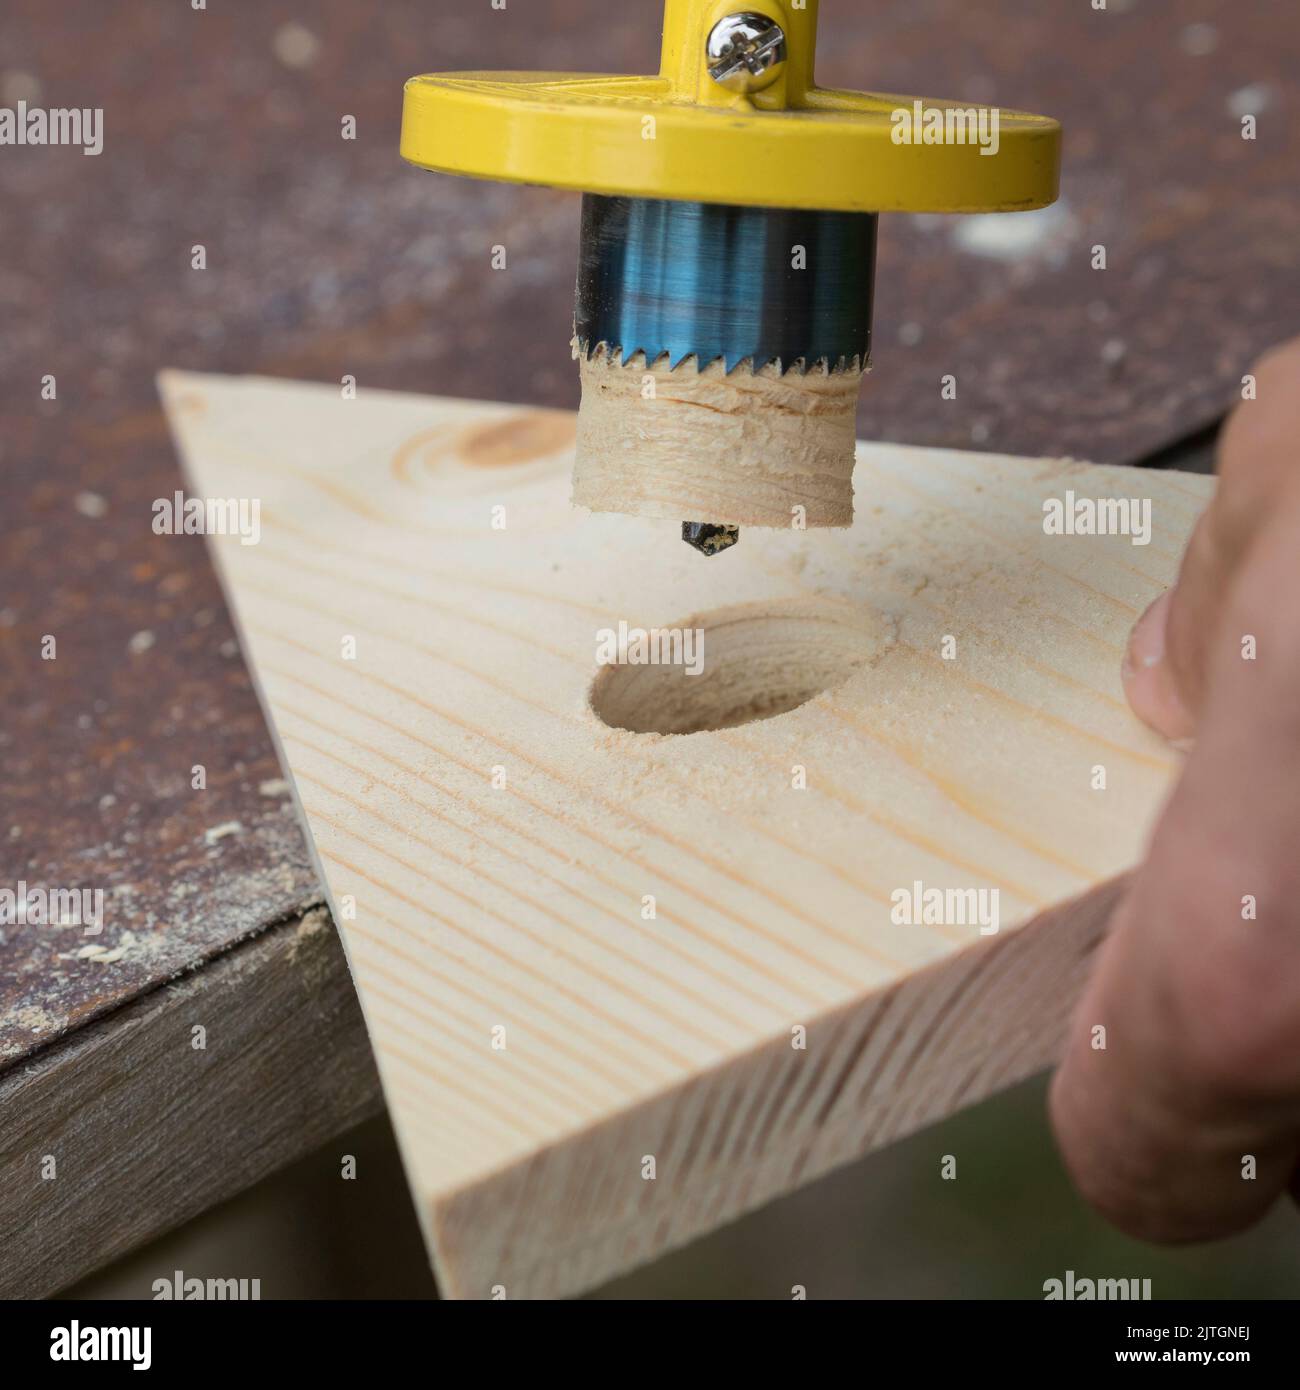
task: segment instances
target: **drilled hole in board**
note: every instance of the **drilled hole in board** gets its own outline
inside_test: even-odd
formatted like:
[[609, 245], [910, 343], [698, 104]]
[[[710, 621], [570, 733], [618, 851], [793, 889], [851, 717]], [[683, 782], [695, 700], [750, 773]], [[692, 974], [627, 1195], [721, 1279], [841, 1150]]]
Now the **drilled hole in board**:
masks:
[[[689, 734], [726, 729], [786, 714], [845, 682], [858, 669], [875, 661], [889, 643], [888, 628], [876, 617], [842, 604], [816, 601], [736, 606], [690, 617], [668, 629], [630, 629], [632, 640], [619, 664], [603, 665], [591, 686], [590, 703], [597, 716], [608, 726], [638, 733]], [[645, 631], [649, 638], [638, 653], [635, 644], [637, 631]], [[646, 660], [650, 654], [668, 660]]]

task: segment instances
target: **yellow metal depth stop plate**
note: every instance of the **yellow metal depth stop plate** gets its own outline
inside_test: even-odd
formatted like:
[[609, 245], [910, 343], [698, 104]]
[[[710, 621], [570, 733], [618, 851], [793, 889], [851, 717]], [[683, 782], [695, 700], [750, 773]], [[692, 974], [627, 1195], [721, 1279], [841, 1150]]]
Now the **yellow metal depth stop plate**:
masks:
[[[1059, 194], [1061, 126], [1048, 117], [961, 102], [817, 88], [812, 79], [817, 0], [796, 9], [790, 0], [667, 0], [662, 67], [657, 77], [521, 72], [476, 72], [414, 76], [405, 86], [400, 154], [415, 165], [453, 174], [635, 197], [842, 211], [982, 212], [1024, 210], [1048, 206]], [[720, 88], [708, 75], [704, 41], [716, 20], [741, 9], [767, 15], [784, 27], [788, 57], [780, 81], [750, 97]], [[942, 127], [944, 138], [926, 143], [926, 128]]]

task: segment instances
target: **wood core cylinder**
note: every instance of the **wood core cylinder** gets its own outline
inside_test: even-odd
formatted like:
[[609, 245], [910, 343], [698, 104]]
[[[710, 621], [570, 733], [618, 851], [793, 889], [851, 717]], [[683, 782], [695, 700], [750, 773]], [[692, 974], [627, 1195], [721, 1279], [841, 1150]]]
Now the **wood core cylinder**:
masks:
[[573, 479], [573, 502], [594, 511], [761, 527], [844, 527], [852, 524], [856, 405], [863, 373], [854, 364], [833, 372], [821, 366], [782, 374], [773, 363], [754, 371], [744, 363], [728, 374], [719, 360], [699, 370], [693, 357], [670, 369], [666, 358], [649, 366], [641, 353], [624, 363], [601, 347], [588, 358], [578, 352], [582, 388]]

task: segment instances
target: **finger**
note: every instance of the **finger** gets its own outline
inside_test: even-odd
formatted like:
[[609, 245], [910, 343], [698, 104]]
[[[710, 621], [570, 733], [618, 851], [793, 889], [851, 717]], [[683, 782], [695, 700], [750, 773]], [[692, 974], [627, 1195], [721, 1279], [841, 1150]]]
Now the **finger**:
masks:
[[1300, 627], [1292, 607], [1300, 529], [1300, 505], [1275, 516], [1252, 549], [1207, 643], [1209, 684], [1195, 749], [1106, 943], [1072, 1025], [1065, 1060], [1052, 1085], [1051, 1117], [1067, 1167], [1083, 1195], [1126, 1232], [1156, 1240], [1204, 1239], [1241, 1229], [1255, 1220], [1290, 1183], [1300, 1153], [1300, 855], [1300, 796], [1294, 772], [1300, 753]]
[[1256, 398], [1241, 402], [1227, 419], [1218, 446], [1219, 487], [1211, 504], [1195, 528], [1181, 564], [1177, 585], [1143, 613], [1135, 627], [1126, 653], [1122, 673], [1126, 694], [1135, 713], [1164, 737], [1179, 743], [1191, 740], [1206, 695], [1207, 635], [1219, 625], [1224, 597], [1259, 531], [1300, 486], [1294, 463], [1294, 439], [1300, 432], [1300, 342], [1299, 338], [1266, 354], [1254, 367]]
[[1133, 1237], [1163, 1243], [1213, 1239], [1247, 1228], [1263, 1215], [1289, 1183], [1300, 1149], [1289, 1123], [1263, 1124], [1246, 1098], [1233, 1094], [1237, 1081], [1226, 1082], [1220, 1059], [1203, 1068], [1187, 1037], [1189, 1009], [1161, 986], [1162, 973], [1143, 958], [1136, 908], [1129, 907], [1127, 919], [1118, 921], [1075, 1017], [1065, 1061], [1052, 1082], [1049, 1105], [1052, 1124], [1069, 1175], [1082, 1196], [1111, 1223]]
[[1189, 739], [1194, 732], [1195, 718], [1185, 703], [1173, 663], [1167, 659], [1169, 613], [1176, 590], [1168, 590], [1145, 611], [1134, 628], [1128, 644], [1122, 669], [1122, 678], [1127, 699], [1137, 716], [1167, 739], [1181, 741]]
[[1180, 566], [1178, 582], [1145, 611], [1132, 632], [1121, 671], [1126, 695], [1135, 713], [1165, 738], [1180, 743], [1191, 743], [1205, 698], [1210, 635], [1219, 629], [1225, 600], [1238, 559], [1237, 552], [1222, 543], [1217, 500], [1196, 524]]

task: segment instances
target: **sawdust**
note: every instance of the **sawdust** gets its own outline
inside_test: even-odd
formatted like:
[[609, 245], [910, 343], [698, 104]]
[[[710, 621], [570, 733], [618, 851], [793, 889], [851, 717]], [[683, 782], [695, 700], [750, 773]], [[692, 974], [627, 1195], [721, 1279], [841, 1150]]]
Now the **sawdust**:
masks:
[[241, 822], [233, 820], [208, 828], [204, 833], [205, 844], [212, 846], [229, 836], [241, 834], [244, 828]]

